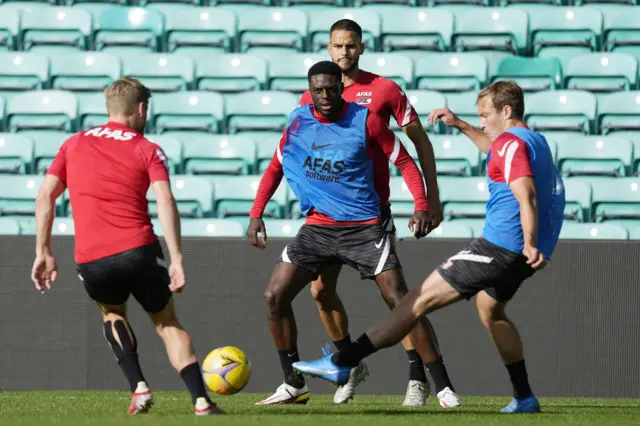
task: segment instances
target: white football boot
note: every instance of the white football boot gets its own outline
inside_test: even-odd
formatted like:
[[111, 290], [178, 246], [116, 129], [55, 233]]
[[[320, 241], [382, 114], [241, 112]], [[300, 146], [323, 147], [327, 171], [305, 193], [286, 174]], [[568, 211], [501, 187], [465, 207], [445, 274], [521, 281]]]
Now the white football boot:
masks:
[[457, 407], [462, 405], [456, 393], [452, 391], [448, 386], [441, 391], [437, 395], [440, 405], [444, 408], [452, 408]]
[[423, 382], [416, 380], [410, 380], [407, 387], [406, 394], [404, 401], [402, 405], [405, 406], [423, 406], [426, 404], [430, 391], [430, 386], [429, 382]]
[[131, 402], [129, 407], [128, 412], [131, 415], [142, 413], [147, 413], [153, 405], [153, 398], [150, 390], [145, 382], [142, 381], [138, 383], [136, 390], [132, 394]]
[[[338, 387], [333, 400], [334, 404], [347, 404], [353, 397], [355, 393], [355, 387], [362, 382], [366, 380], [366, 378], [369, 374], [367, 366], [361, 362], [356, 368], [351, 370], [349, 380], [346, 384]], [[326, 344], [322, 349], [323, 354], [327, 357], [330, 353], [330, 344]]]
[[256, 405], [292, 404], [306, 404], [310, 398], [310, 391], [306, 384], [302, 388], [298, 389], [286, 383], [282, 383], [277, 389], [275, 393], [268, 398], [262, 401], [256, 403]]

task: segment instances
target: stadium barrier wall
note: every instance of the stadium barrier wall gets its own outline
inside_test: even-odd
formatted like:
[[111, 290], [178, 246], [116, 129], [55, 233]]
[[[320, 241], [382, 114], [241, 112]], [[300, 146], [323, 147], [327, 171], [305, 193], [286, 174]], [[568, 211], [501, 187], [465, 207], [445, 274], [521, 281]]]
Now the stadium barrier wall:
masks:
[[[523, 336], [529, 375], [534, 389], [539, 396], [640, 397], [640, 309], [640, 242], [596, 242], [562, 241], [550, 265], [527, 282], [507, 309]], [[0, 237], [1, 313], [0, 388], [5, 390], [34, 389], [126, 389], [126, 383], [104, 337], [99, 311], [87, 296], [75, 270], [71, 237], [54, 237], [54, 250], [61, 273], [51, 292], [42, 297], [29, 280], [34, 250], [33, 237]], [[263, 292], [272, 270], [287, 240], [271, 239], [267, 251], [255, 250], [243, 239], [186, 238], [184, 246], [188, 286], [177, 298], [178, 315], [186, 329], [192, 334], [200, 359], [216, 346], [233, 345], [243, 349], [253, 363], [253, 375], [246, 391], [271, 392], [282, 382], [279, 361], [266, 325]], [[474, 299], [448, 307], [431, 315], [451, 378], [459, 393], [471, 395], [510, 395], [509, 377], [477, 315]], [[153, 389], [179, 390], [185, 387], [168, 362], [162, 343], [145, 314], [135, 302], [130, 303], [130, 318], [139, 341], [142, 367]], [[350, 316], [351, 335], [357, 337], [388, 311], [372, 281], [361, 281], [356, 272], [345, 266], [338, 289]], [[399, 241], [399, 254], [410, 288], [417, 287], [436, 265], [465, 246], [465, 240]], [[408, 380], [408, 363], [401, 345], [375, 354], [367, 360], [371, 375], [358, 391], [362, 394], [403, 394]], [[321, 346], [329, 340], [320, 322], [316, 308], [307, 288], [294, 303], [299, 329], [299, 350], [304, 360], [321, 356]], [[309, 380], [312, 392], [327, 393], [336, 389], [321, 381]]]

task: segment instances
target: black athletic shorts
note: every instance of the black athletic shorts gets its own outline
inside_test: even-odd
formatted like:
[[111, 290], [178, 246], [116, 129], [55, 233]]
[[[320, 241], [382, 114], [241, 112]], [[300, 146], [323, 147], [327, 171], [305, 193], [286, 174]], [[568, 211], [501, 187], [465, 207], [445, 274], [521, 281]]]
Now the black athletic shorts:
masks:
[[78, 265], [77, 271], [91, 299], [101, 304], [118, 305], [125, 304], [131, 293], [147, 313], [160, 313], [168, 304], [172, 295], [169, 287], [170, 281], [161, 246], [157, 242], [152, 244], [126, 251], [90, 262]]
[[533, 275], [535, 270], [526, 263], [527, 259], [524, 255], [515, 253], [495, 245], [482, 238], [472, 240], [466, 248], [448, 259], [437, 268], [439, 272], [445, 280], [451, 284], [464, 298], [469, 299], [484, 289], [491, 297], [500, 302], [509, 301], [516, 293], [523, 281]]
[[362, 279], [371, 279], [384, 271], [401, 267], [389, 235], [380, 224], [368, 225], [338, 226], [310, 225], [305, 224], [300, 229], [294, 240], [283, 251], [279, 261], [295, 264], [314, 273], [314, 280], [329, 264], [344, 263], [359, 271]]
[[392, 234], [395, 237], [396, 230], [390, 206], [386, 207], [388, 208], [381, 209], [381, 224], [386, 233]]

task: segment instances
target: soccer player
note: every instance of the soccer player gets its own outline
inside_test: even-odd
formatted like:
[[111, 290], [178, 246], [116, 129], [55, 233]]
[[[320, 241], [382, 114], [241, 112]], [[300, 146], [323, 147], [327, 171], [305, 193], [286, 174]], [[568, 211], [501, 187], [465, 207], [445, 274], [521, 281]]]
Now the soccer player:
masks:
[[542, 135], [527, 128], [523, 122], [524, 100], [522, 89], [513, 82], [497, 82], [479, 92], [477, 101], [482, 131], [475, 129], [445, 108], [433, 111], [428, 118], [433, 122], [439, 120], [462, 131], [487, 155], [487, 175], [489, 194], [486, 219], [482, 237], [472, 240], [466, 249], [451, 257], [430, 274], [419, 289], [412, 290], [390, 314], [345, 349], [316, 361], [295, 363], [294, 368], [298, 371], [338, 383], [346, 383], [350, 373], [364, 358], [380, 349], [395, 345], [412, 329], [421, 316], [463, 299], [468, 299], [477, 294], [476, 302], [480, 317], [494, 342], [509, 374], [513, 387], [514, 399], [501, 411], [505, 413], [540, 412], [540, 406], [529, 385], [521, 341], [517, 329], [505, 314], [505, 307], [524, 281], [547, 263], [555, 249], [562, 225], [565, 200], [564, 185], [553, 160], [547, 141]]
[[[342, 70], [344, 90], [342, 99], [365, 106], [387, 126], [392, 116], [415, 145], [426, 183], [431, 229], [438, 227], [442, 219], [442, 209], [440, 204], [434, 155], [431, 143], [416, 113], [402, 89], [393, 81], [359, 68], [359, 57], [364, 51], [361, 27], [353, 20], [343, 19], [334, 23], [330, 29], [330, 40], [328, 51], [332, 59]], [[461, 405], [450, 384], [450, 380], [437, 346], [435, 332], [429, 321], [425, 319], [431, 334], [425, 360], [419, 356], [410, 339], [402, 340], [409, 362], [409, 380], [403, 406], [419, 406], [425, 404], [429, 393], [428, 384], [424, 368], [425, 363], [433, 378], [438, 398], [442, 407], [453, 407]], [[351, 342], [346, 311], [336, 291], [337, 283], [342, 264], [334, 264], [326, 268], [312, 284], [311, 291], [326, 329], [338, 351]], [[373, 158], [375, 171], [375, 187], [381, 199], [383, 225], [395, 247], [395, 230], [389, 200], [390, 193], [388, 160], [382, 151], [376, 150]], [[338, 388], [334, 397], [335, 403], [345, 403], [353, 397], [354, 387], [348, 384]], [[300, 99], [300, 105], [312, 104], [311, 94], [307, 90]]]
[[[394, 133], [364, 106], [343, 101], [341, 69], [333, 62], [325, 61], [311, 66], [308, 76], [313, 105], [303, 105], [292, 112], [289, 125], [260, 184], [253, 208], [247, 235], [254, 246], [264, 248], [266, 243], [265, 225], [261, 218], [265, 207], [284, 176], [300, 201], [301, 209], [308, 219], [292, 243], [285, 248], [265, 292], [268, 322], [281, 360], [285, 381], [273, 395], [257, 404], [307, 403], [310, 392], [302, 376], [293, 372], [292, 364], [299, 359], [296, 343], [296, 326], [291, 305], [292, 300], [306, 285], [331, 264], [345, 263], [359, 270], [363, 279], [375, 279], [387, 303], [393, 307], [408, 292], [393, 245], [381, 222], [379, 197], [374, 186], [374, 151], [379, 150], [400, 170], [415, 200], [416, 210], [410, 222], [416, 237], [423, 237], [431, 228], [421, 173]], [[410, 334], [418, 350], [425, 352], [430, 342], [427, 325], [421, 322]], [[349, 382], [355, 387], [367, 374], [366, 365], [359, 365]]]
[[[177, 318], [172, 295], [186, 287], [180, 236], [180, 219], [170, 186], [166, 158], [161, 148], [143, 137], [151, 91], [134, 78], [121, 78], [105, 90], [109, 122], [102, 126], [75, 134], [65, 141], [47, 172], [37, 198], [36, 209], [37, 236], [32, 278], [38, 291], [44, 294], [56, 279], [57, 267], [51, 245], [51, 231], [56, 200], [67, 187], [73, 209], [75, 232], [75, 259], [79, 276], [88, 294], [98, 305], [103, 314], [104, 333], [130, 386], [132, 397], [128, 413], [134, 414], [147, 412], [153, 404], [152, 395], [139, 363], [136, 337], [127, 318], [126, 302], [131, 293], [149, 315], [165, 345], [171, 364], [180, 374], [191, 394], [196, 416], [222, 413], [208, 397], [190, 336], [182, 327]], [[154, 232], [148, 212], [147, 192], [150, 185], [157, 198], [159, 220], [163, 229], [170, 256], [170, 265], [167, 270], [162, 249]]]

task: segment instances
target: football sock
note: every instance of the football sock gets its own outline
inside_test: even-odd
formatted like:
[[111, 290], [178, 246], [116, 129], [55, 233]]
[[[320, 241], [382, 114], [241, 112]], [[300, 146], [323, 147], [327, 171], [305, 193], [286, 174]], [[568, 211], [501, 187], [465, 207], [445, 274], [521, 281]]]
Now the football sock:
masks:
[[104, 336], [111, 346], [120, 367], [128, 381], [132, 393], [135, 391], [139, 382], [146, 382], [140, 367], [137, 351], [137, 342], [135, 335], [129, 326], [129, 332], [123, 320], [117, 320], [113, 322], [107, 320], [104, 324]]
[[302, 388], [305, 383], [304, 377], [294, 371], [292, 364], [296, 362], [300, 361], [299, 355], [297, 347], [294, 347], [290, 349], [278, 350], [278, 352], [285, 379], [285, 383], [298, 389]]
[[514, 397], [518, 399], [522, 399], [528, 397], [532, 395], [532, 391], [530, 387], [524, 359], [523, 360], [510, 364], [506, 365], [510, 378], [513, 387]]
[[413, 380], [423, 382], [421, 383], [426, 383], [427, 379], [426, 374], [424, 370], [424, 365], [422, 360], [416, 350], [407, 350], [406, 353], [409, 360], [409, 380]]
[[333, 342], [335, 346], [338, 351], [342, 351], [343, 350], [351, 344], [351, 338], [349, 334], [347, 334], [345, 338]]
[[350, 345], [342, 351], [335, 353], [331, 359], [333, 363], [339, 366], [352, 368], [357, 366], [361, 360], [376, 352], [377, 350], [373, 345], [368, 337], [365, 333]]
[[448, 373], [444, 364], [442, 356], [439, 356], [437, 360], [431, 363], [424, 363], [431, 376], [434, 382], [436, 393], [438, 393], [444, 389], [444, 388], [449, 387], [454, 393], [455, 390], [449, 378]]
[[205, 398], [209, 402], [211, 402], [208, 396], [203, 379], [199, 364], [196, 362], [185, 367], [180, 371], [180, 375], [188, 389], [191, 395], [193, 404], [195, 405], [197, 399], [201, 397]]

